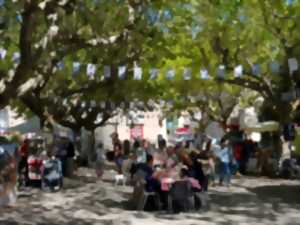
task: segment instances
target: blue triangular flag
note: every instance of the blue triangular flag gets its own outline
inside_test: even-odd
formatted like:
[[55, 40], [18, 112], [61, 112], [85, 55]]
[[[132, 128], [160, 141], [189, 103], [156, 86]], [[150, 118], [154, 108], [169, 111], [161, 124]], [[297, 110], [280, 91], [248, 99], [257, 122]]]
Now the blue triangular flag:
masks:
[[124, 79], [126, 74], [126, 66], [120, 66], [118, 69], [118, 76], [120, 79]]
[[80, 70], [81, 64], [78, 62], [73, 62], [73, 74], [77, 74]]
[[296, 58], [292, 58], [288, 59], [288, 62], [290, 74], [294, 74], [292, 73], [298, 70], [298, 62]]
[[19, 52], [14, 52], [12, 57], [12, 61], [16, 63], [17, 63], [21, 60], [20, 59], [21, 56]]
[[261, 66], [258, 64], [254, 64], [252, 67], [252, 74], [257, 76], [260, 75], [261, 71]]
[[155, 80], [157, 78], [159, 70], [154, 68], [155, 69], [151, 69], [150, 72], [150, 80]]
[[278, 61], [273, 61], [270, 63], [270, 67], [271, 73], [275, 74], [279, 74], [280, 69], [280, 65], [279, 65]]
[[222, 79], [224, 79], [225, 75], [225, 66], [223, 65], [219, 65], [217, 71], [217, 78]]
[[186, 80], [186, 81], [191, 79], [191, 69], [189, 68], [184, 68], [183, 75], [184, 80]]
[[111, 67], [109, 66], [104, 66], [104, 77], [105, 79], [110, 78], [111, 74]]
[[65, 62], [62, 61], [58, 62], [57, 66], [58, 70], [63, 70], [64, 68], [64, 63]]
[[175, 70], [174, 69], [170, 69], [169, 71], [168, 69], [166, 76], [167, 80], [173, 80], [175, 76]]
[[239, 65], [235, 67], [234, 70], [234, 76], [238, 78], [242, 76], [243, 74], [243, 66], [241, 65]]

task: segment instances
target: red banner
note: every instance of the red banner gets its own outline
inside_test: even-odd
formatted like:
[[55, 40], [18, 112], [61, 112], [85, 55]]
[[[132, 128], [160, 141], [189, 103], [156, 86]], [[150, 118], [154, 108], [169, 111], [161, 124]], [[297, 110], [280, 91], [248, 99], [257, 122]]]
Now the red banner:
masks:
[[140, 139], [144, 139], [143, 125], [135, 125], [132, 129], [131, 127], [130, 133], [130, 137], [131, 139], [135, 139], [139, 138]]

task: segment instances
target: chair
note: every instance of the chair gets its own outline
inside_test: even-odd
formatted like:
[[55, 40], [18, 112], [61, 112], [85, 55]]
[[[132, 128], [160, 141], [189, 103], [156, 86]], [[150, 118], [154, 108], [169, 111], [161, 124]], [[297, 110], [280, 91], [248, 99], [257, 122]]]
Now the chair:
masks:
[[174, 210], [174, 206], [173, 208], [174, 202], [177, 203], [178, 203], [182, 204], [184, 212], [185, 211], [195, 210], [195, 201], [194, 194], [192, 190], [192, 186], [190, 182], [186, 180], [181, 180], [183, 181], [177, 181], [173, 184], [168, 197], [168, 208], [169, 212], [175, 211]]
[[148, 201], [149, 197], [153, 197], [155, 201], [156, 207], [157, 207], [159, 211], [161, 208], [160, 195], [159, 197], [158, 193], [154, 192], [148, 192], [145, 190], [144, 190], [140, 200], [139, 201], [138, 206], [138, 210], [140, 211], [144, 210], [145, 207]]
[[199, 200], [201, 205], [201, 208], [206, 209], [210, 208], [209, 207], [209, 198], [207, 192], [201, 191], [197, 192], [199, 191], [195, 192], [194, 193], [194, 198]]
[[115, 176], [115, 184], [116, 186], [121, 183], [121, 185], [122, 183], [124, 187], [126, 184], [126, 177], [122, 174], [118, 174], [116, 175]]
[[144, 210], [145, 207], [149, 198], [149, 197], [153, 197], [157, 206], [157, 207], [160, 211], [161, 207], [160, 196], [155, 192], [147, 192], [145, 188], [146, 183], [145, 178], [145, 173], [141, 170], [139, 170], [135, 175], [134, 180], [135, 182], [133, 194], [133, 202], [137, 209], [137, 210], [141, 211]]

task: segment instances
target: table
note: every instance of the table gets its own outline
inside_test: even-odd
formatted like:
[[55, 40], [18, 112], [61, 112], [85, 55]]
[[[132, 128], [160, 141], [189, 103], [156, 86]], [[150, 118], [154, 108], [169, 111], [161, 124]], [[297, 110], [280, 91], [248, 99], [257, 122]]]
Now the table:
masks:
[[[171, 178], [165, 177], [160, 180], [161, 184], [161, 190], [164, 191], [169, 191], [173, 184], [177, 181], [178, 181], [178, 180]], [[191, 182], [192, 187], [195, 189], [201, 190], [201, 186], [198, 181], [199, 180], [197, 180], [193, 178], [190, 177], [186, 179]]]

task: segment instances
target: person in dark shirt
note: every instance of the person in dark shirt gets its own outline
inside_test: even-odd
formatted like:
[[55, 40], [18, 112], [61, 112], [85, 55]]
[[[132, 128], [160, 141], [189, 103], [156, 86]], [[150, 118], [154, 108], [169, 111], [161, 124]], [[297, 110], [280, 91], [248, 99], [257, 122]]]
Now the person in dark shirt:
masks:
[[161, 190], [160, 185], [161, 187], [159, 180], [158, 180], [156, 175], [157, 175], [154, 170], [153, 163], [154, 160], [152, 155], [147, 155], [147, 162], [145, 163], [140, 163], [136, 165], [135, 164], [134, 172], [137, 172], [138, 170], [142, 170], [145, 174], [146, 188], [145, 186], [146, 191], [151, 192], [158, 192]]
[[29, 147], [29, 140], [27, 139], [25, 139], [19, 150], [19, 154], [21, 158], [20, 159], [18, 166], [18, 172], [19, 176], [24, 178], [24, 181], [26, 185], [28, 182], [28, 165]]
[[188, 177], [190, 177], [194, 178], [199, 181], [200, 184], [204, 191], [205, 190], [206, 192], [208, 184], [208, 179], [205, 175], [202, 169], [202, 165], [199, 159], [201, 159], [201, 158], [197, 153], [193, 152], [189, 155], [187, 155], [187, 154], [183, 156], [183, 164], [187, 167], [187, 171]]

